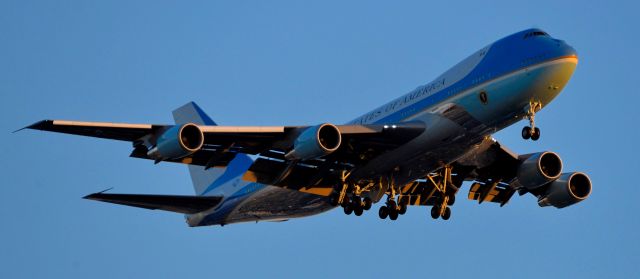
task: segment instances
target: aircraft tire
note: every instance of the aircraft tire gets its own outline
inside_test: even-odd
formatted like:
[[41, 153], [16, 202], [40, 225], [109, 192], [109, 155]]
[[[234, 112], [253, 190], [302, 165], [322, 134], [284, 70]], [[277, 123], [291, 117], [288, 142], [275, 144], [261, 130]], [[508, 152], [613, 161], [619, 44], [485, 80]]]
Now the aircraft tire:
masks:
[[443, 215], [442, 218], [444, 220], [449, 220], [449, 219], [451, 215], [451, 210], [448, 206], [447, 209], [446, 207]]
[[364, 201], [364, 205], [363, 209], [366, 210], [370, 210], [373, 203], [371, 199], [372, 198], [366, 197], [365, 197], [363, 201]]
[[530, 139], [532, 136], [532, 131], [531, 127], [527, 126], [522, 129], [522, 138], [526, 140]]
[[382, 219], [386, 219], [389, 214], [388, 209], [386, 206], [381, 206], [379, 210], [379, 217]]
[[358, 207], [361, 207], [362, 203], [360, 198], [356, 196], [353, 196], [351, 199], [351, 204], [354, 209]]
[[531, 138], [533, 141], [537, 141], [540, 137], [541, 133], [540, 129], [537, 127], [536, 126], [531, 134]]
[[403, 215], [407, 212], [407, 208], [408, 208], [407, 204], [403, 203], [400, 207], [399, 211], [397, 212], [401, 215]]
[[398, 211], [394, 209], [391, 209], [389, 212], [389, 219], [392, 220], [396, 220], [398, 217]]
[[363, 213], [363, 208], [361, 207], [356, 207], [355, 206], [354, 211], [355, 216], [361, 216]]
[[431, 213], [431, 217], [434, 219], [438, 219], [440, 217], [439, 215], [439, 211], [440, 211], [438, 206], [432, 206], [430, 213]]
[[395, 201], [391, 200], [387, 202], [387, 207], [391, 210], [395, 210], [397, 207], [397, 205]]
[[346, 215], [350, 215], [353, 211], [353, 207], [349, 204], [348, 204], [344, 206], [344, 212]]

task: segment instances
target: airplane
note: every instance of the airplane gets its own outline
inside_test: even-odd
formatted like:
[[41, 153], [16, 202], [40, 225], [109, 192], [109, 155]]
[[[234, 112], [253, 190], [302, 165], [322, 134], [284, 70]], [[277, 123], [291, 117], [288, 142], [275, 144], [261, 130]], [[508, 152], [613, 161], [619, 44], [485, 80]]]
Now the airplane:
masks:
[[590, 178], [583, 172], [562, 172], [563, 162], [556, 153], [549, 151], [520, 155], [500, 144], [491, 134], [522, 120], [529, 120], [520, 135], [526, 140], [539, 140], [542, 131], [535, 124], [535, 115], [557, 96], [568, 82], [578, 64], [578, 56], [573, 47], [539, 29], [528, 29], [505, 37], [475, 52], [433, 80], [343, 125], [328, 123], [305, 126], [220, 126], [192, 101], [173, 111], [175, 125], [169, 125], [43, 120], [24, 128], [124, 141], [132, 143], [131, 157], [150, 160], [155, 163], [170, 162], [188, 165], [195, 192], [194, 196], [98, 193], [88, 194], [87, 199], [142, 208], [182, 213], [190, 227], [261, 221], [281, 221], [318, 214], [339, 207], [347, 214], [361, 215], [376, 203], [383, 202], [377, 211], [380, 218], [394, 220], [406, 213], [409, 206], [425, 207], [433, 219], [448, 220], [458, 192], [465, 181], [472, 183], [466, 198], [475, 201], [506, 205], [516, 192], [520, 195], [530, 194], [536, 197], [540, 207], [563, 208], [585, 200], [593, 190]]

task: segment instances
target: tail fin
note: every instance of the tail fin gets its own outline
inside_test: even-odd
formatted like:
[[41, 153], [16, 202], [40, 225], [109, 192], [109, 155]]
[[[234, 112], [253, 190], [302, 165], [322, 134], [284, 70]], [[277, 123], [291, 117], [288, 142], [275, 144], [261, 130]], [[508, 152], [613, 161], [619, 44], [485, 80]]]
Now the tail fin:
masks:
[[[205, 170], [203, 166], [190, 165], [188, 166], [194, 189], [197, 195], [222, 195], [222, 189], [216, 192], [216, 188], [242, 175], [249, 167], [253, 162], [251, 158], [243, 154], [238, 154], [235, 159], [230, 162], [228, 168], [212, 168]], [[173, 111], [173, 116], [176, 124], [193, 123], [199, 125], [217, 125], [196, 103], [190, 102]]]

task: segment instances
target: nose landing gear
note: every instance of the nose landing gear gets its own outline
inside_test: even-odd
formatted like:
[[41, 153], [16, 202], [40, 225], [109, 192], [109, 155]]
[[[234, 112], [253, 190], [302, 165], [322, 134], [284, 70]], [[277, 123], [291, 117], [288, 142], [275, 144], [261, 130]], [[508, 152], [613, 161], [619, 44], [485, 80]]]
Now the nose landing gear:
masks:
[[530, 139], [536, 142], [540, 137], [541, 133], [539, 128], [535, 126], [535, 115], [537, 111], [541, 110], [542, 106], [542, 103], [535, 101], [531, 101], [527, 108], [526, 115], [527, 119], [529, 120], [530, 126], [525, 126], [522, 130], [522, 138], [526, 140]]

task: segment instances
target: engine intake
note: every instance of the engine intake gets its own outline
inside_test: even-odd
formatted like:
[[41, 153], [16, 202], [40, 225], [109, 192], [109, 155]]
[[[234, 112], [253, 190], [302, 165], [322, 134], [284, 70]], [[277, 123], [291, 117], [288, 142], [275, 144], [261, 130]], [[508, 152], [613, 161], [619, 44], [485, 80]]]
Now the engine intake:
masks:
[[540, 207], [549, 206], [553, 206], [557, 208], [563, 208], [567, 206], [572, 205], [586, 199], [590, 195], [592, 188], [592, 184], [589, 177], [585, 174], [580, 172], [574, 172], [572, 173], [565, 173], [560, 176], [560, 178], [549, 184], [549, 187], [545, 195], [539, 199], [538, 203]]
[[557, 179], [560, 177], [562, 170], [562, 160], [556, 153], [550, 152], [541, 152], [538, 153], [523, 155], [524, 160], [519, 166], [517, 175], [518, 181], [521, 185], [529, 190], [532, 190], [545, 185], [552, 181]]
[[168, 159], [178, 159], [192, 154], [201, 149], [204, 143], [204, 137], [203, 133], [198, 126], [192, 123], [189, 123], [181, 125], [175, 125], [167, 130], [157, 139], [155, 147], [150, 150], [147, 154], [150, 158], [161, 160]]
[[310, 127], [303, 131], [294, 142], [293, 149], [284, 156], [288, 160], [307, 160], [325, 156], [337, 150], [341, 144], [341, 134], [339, 129], [334, 125], [326, 123], [316, 126]]

